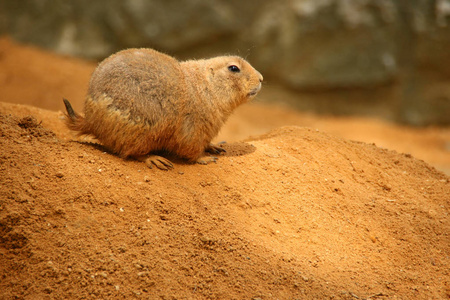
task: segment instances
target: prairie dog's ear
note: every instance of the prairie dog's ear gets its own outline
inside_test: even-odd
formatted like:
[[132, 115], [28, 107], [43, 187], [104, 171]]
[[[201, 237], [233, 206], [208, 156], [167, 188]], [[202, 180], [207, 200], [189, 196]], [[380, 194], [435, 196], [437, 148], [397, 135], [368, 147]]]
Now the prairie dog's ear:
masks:
[[209, 70], [209, 74], [208, 72], [207, 77], [209, 81], [213, 81], [215, 77], [215, 73], [214, 68], [210, 67]]

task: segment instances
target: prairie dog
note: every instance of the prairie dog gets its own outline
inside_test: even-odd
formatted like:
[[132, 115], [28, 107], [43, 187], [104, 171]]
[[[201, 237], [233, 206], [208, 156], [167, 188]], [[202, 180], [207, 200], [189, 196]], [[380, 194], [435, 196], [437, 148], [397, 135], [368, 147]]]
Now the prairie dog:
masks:
[[64, 99], [67, 112], [66, 123], [69, 129], [77, 131], [79, 135], [93, 135], [108, 149], [124, 158], [130, 157], [145, 162], [150, 168], [154, 165], [159, 168], [165, 170], [173, 168], [173, 164], [166, 158], [154, 154], [157, 153], [170, 153], [191, 162], [205, 164], [217, 159], [213, 157], [205, 156], [205, 152], [217, 154], [225, 150], [211, 144], [211, 140], [216, 136], [224, 123], [235, 108], [251, 99], [260, 91], [263, 76], [241, 57], [235, 56], [223, 56], [207, 59], [179, 62], [175, 58], [151, 49], [141, 48], [124, 50], [110, 56], [100, 63], [92, 75], [84, 108], [84, 116], [74, 112], [69, 102]]

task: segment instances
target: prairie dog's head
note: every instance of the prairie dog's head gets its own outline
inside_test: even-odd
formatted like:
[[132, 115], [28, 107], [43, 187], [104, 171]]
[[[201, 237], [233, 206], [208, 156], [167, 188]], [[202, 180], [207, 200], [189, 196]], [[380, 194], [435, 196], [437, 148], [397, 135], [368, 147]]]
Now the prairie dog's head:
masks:
[[263, 78], [261, 74], [250, 65], [247, 61], [240, 57], [236, 56], [221, 56], [209, 59], [193, 61], [188, 61], [183, 63], [185, 68], [194, 68], [194, 65], [203, 75], [203, 80], [206, 80], [206, 87], [209, 93], [216, 99], [229, 108], [233, 109], [239, 105], [248, 101], [256, 95], [260, 91]]
[[228, 91], [230, 97], [238, 101], [240, 104], [249, 100], [253, 97], [260, 91], [263, 79], [262, 75], [250, 65], [247, 61], [240, 57], [236, 56], [222, 56], [208, 60], [210, 63], [210, 81], [220, 88]]

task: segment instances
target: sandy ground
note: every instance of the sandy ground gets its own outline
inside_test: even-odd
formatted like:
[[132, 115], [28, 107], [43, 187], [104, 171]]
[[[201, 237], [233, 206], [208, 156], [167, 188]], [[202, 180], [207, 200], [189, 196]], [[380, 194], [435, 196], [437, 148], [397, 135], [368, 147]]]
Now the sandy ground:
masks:
[[264, 90], [260, 96], [261, 102], [243, 106], [233, 115], [216, 140], [226, 140], [226, 153], [214, 164], [203, 166], [176, 161], [174, 170], [167, 172], [147, 168], [143, 163], [121, 159], [97, 145], [76, 138], [64, 126], [62, 118], [62, 96], [69, 99], [80, 112], [88, 81], [95, 63], [59, 56], [1, 38], [0, 46], [0, 299], [78, 299], [82, 298], [217, 299], [446, 299], [450, 297], [449, 220], [450, 174], [450, 130], [446, 128], [410, 128], [372, 119], [323, 117], [293, 111], [279, 105], [264, 104], [262, 99], [278, 103], [284, 99], [264, 99]]

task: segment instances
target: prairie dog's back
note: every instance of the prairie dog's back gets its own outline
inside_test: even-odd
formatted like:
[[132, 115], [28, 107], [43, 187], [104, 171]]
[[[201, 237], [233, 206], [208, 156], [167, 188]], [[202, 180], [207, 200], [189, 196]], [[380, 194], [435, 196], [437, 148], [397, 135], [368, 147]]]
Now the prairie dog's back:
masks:
[[163, 54], [151, 49], [129, 49], [131, 50], [122, 51], [104, 60], [97, 68], [92, 75], [88, 92], [88, 96], [94, 101], [101, 101], [106, 98], [112, 99], [112, 103], [108, 106], [125, 114], [129, 114], [131, 119], [138, 120], [144, 119], [151, 123], [163, 117], [176, 112], [175, 106], [177, 101], [184, 96], [185, 91], [183, 75], [178, 61], [170, 56]]

